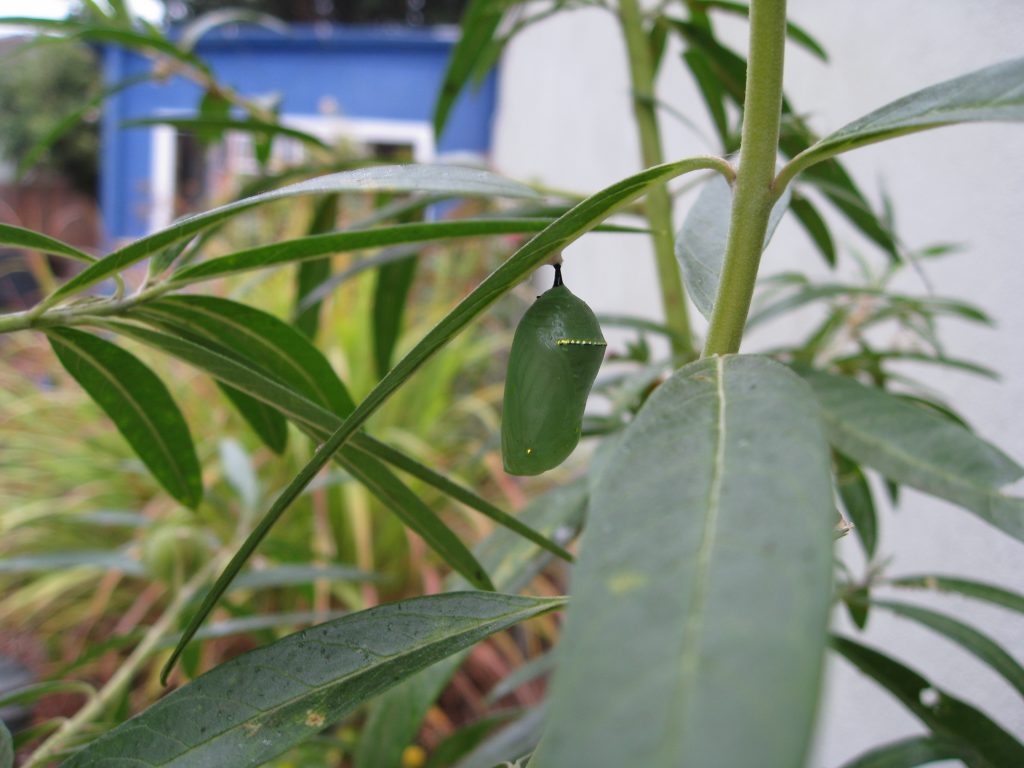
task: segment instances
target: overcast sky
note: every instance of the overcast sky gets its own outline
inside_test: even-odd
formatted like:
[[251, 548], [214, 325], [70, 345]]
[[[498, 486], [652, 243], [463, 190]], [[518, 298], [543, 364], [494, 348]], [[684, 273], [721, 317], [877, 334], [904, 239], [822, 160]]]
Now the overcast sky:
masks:
[[[72, 0], [0, 0], [0, 16], [29, 16], [41, 18], [63, 18], [72, 4]], [[160, 18], [161, 7], [157, 0], [129, 0], [129, 6], [134, 10], [152, 20], [156, 20]], [[20, 30], [9, 28], [0, 28], [0, 35], [11, 34]]]

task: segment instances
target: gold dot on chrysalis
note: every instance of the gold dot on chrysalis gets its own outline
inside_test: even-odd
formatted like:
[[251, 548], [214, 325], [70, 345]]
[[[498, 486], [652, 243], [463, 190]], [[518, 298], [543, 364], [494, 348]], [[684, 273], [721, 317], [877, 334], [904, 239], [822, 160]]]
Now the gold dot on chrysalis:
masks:
[[531, 453], [533, 452], [532, 448], [527, 448], [526, 451], [527, 455], [533, 454]]

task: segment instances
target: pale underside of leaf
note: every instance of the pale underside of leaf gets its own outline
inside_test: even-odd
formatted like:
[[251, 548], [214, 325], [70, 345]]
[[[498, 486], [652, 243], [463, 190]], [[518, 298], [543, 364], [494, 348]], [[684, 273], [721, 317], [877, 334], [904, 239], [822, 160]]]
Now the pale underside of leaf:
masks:
[[692, 363], [660, 386], [625, 433], [592, 490], [591, 514], [574, 580], [574, 597], [552, 688], [549, 726], [531, 767], [556, 768], [567, 765], [642, 765], [648, 768], [757, 765], [761, 768], [790, 768], [801, 763], [816, 701], [830, 594], [832, 499], [828, 452], [808, 388], [778, 365], [764, 358], [728, 356]]

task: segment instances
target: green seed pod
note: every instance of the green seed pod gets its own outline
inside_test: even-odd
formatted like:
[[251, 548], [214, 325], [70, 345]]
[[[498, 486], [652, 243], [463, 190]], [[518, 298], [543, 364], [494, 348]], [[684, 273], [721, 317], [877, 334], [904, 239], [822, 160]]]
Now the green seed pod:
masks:
[[579, 442], [585, 403], [602, 362], [607, 344], [594, 314], [587, 304], [570, 292], [562, 283], [560, 269], [556, 266], [555, 286], [540, 296], [523, 317], [516, 330], [511, 349], [505, 387], [502, 423], [502, 448], [505, 471], [518, 475], [537, 475], [558, 465], [567, 458]]

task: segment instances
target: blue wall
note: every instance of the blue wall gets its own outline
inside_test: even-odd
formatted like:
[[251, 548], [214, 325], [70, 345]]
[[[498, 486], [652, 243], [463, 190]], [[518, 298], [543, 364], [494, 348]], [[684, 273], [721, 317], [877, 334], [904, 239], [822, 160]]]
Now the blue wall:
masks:
[[[220, 30], [205, 36], [195, 52], [211, 66], [218, 79], [248, 97], [277, 93], [283, 96], [281, 114], [317, 115], [322, 98], [333, 97], [343, 117], [429, 121], [456, 32], [449, 28], [354, 27], [294, 25], [289, 36], [258, 28]], [[146, 234], [150, 204], [151, 152], [152, 128], [122, 128], [125, 121], [156, 116], [168, 110], [194, 113], [202, 94], [194, 84], [177, 76], [162, 83], [149, 82], [128, 88], [111, 97], [106, 103], [102, 128], [101, 203], [106, 238], [111, 241]], [[469, 89], [453, 110], [447, 128], [437, 145], [437, 153], [466, 152], [486, 154], [490, 147], [492, 119], [496, 100], [496, 78], [493, 71], [479, 90]], [[114, 47], [104, 48], [105, 79], [109, 86], [149, 72], [153, 64], [138, 54]]]

